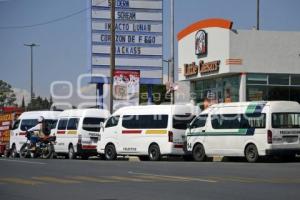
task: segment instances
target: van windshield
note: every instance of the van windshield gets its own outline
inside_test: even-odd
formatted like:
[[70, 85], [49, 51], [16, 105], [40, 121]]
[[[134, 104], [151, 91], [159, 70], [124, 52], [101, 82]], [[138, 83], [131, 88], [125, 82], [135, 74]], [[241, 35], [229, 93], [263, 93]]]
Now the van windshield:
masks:
[[273, 113], [272, 116], [272, 127], [275, 128], [300, 128], [300, 113]]
[[20, 126], [21, 131], [25, 131], [35, 126], [35, 124], [36, 126], [38, 122], [37, 119], [23, 119], [21, 123], [21, 128]]
[[98, 132], [100, 131], [100, 123], [105, 121], [105, 119], [103, 118], [84, 118], [83, 122], [83, 126], [82, 129], [87, 131]]
[[186, 130], [187, 129], [187, 125], [193, 120], [195, 116], [191, 115], [174, 115], [173, 118], [173, 128], [176, 129]]

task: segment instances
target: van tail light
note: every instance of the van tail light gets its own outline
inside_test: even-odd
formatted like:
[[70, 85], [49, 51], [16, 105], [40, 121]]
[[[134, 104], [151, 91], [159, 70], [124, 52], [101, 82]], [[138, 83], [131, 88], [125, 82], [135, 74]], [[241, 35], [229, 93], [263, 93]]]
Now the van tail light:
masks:
[[170, 131], [168, 133], [168, 140], [169, 142], [173, 142], [173, 133], [174, 132]]
[[272, 144], [272, 131], [270, 130], [268, 130], [267, 135], [267, 140], [268, 144]]
[[78, 135], [78, 144], [81, 144], [82, 142], [82, 135]]

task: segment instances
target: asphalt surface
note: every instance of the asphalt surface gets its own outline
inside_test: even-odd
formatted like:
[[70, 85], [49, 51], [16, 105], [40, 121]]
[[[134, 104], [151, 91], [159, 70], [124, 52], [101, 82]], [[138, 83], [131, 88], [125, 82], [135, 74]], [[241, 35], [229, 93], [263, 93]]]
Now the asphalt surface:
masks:
[[206, 200], [260, 199], [264, 200], [268, 199], [291, 200], [299, 199], [300, 195], [300, 162], [286, 163], [281, 162], [267, 163], [256, 163], [252, 164], [244, 162], [205, 162], [201, 163], [193, 162], [176, 161], [146, 162], [113, 161], [91, 160], [72, 160], [56, 159], [52, 160], [32, 159], [10, 159], [0, 158], [0, 200], [29, 200], [41, 199], [46, 200], [50, 199], [95, 200], [184, 200], [201, 199]]

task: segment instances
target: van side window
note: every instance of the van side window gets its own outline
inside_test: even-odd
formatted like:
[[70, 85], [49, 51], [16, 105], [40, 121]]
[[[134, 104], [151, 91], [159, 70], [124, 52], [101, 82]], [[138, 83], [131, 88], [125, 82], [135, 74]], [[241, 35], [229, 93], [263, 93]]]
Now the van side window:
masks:
[[68, 120], [66, 119], [60, 119], [58, 123], [58, 128], [56, 129], [61, 130], [65, 130], [66, 129]]
[[168, 124], [168, 115], [124, 115], [123, 118], [122, 122], [122, 126], [125, 128], [132, 129], [150, 129], [167, 128]]
[[25, 131], [35, 126], [35, 124], [36, 126], [38, 122], [37, 119], [23, 119], [21, 123], [21, 128], [19, 128], [23, 131]]
[[18, 129], [18, 128], [20, 124], [20, 120], [16, 120], [13, 125], [12, 130], [14, 130]]
[[201, 115], [199, 116], [195, 119], [191, 125], [191, 128], [200, 128], [205, 126], [208, 115]]
[[79, 119], [77, 118], [70, 118], [68, 122], [67, 129], [68, 130], [77, 130], [78, 126]]
[[246, 114], [242, 115], [241, 120], [241, 128], [265, 128], [266, 126], [266, 114], [260, 113], [254, 113], [252, 114]]
[[221, 115], [211, 115], [211, 119], [212, 127], [215, 129], [239, 129], [240, 127], [240, 114], [225, 114]]
[[99, 132], [100, 130], [100, 124], [102, 121], [103, 123], [105, 119], [103, 118], [97, 118], [87, 117], [83, 119], [83, 124], [82, 129], [88, 131]]
[[173, 118], [173, 128], [176, 129], [186, 130], [187, 129], [187, 125], [193, 120], [195, 116], [188, 114], [186, 115], [174, 115]]
[[258, 128], [265, 128], [266, 126], [266, 115], [262, 113], [253, 113], [251, 114], [230, 114], [216, 115], [212, 115], [211, 118], [212, 127], [215, 129], [238, 129], [243, 128], [241, 129]]
[[119, 119], [120, 116], [113, 116], [109, 118], [106, 123], [105, 128], [107, 128], [117, 126]]

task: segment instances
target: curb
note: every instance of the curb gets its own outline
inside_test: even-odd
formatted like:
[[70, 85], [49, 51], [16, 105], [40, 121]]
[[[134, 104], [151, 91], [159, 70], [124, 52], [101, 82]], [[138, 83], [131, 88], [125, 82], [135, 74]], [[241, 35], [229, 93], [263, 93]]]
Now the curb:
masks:
[[224, 158], [226, 157], [220, 156], [213, 156], [212, 159], [213, 162], [222, 162], [226, 160]]
[[140, 161], [139, 157], [135, 156], [129, 156], [128, 159], [129, 162], [140, 162]]

